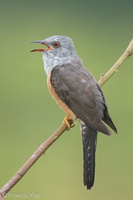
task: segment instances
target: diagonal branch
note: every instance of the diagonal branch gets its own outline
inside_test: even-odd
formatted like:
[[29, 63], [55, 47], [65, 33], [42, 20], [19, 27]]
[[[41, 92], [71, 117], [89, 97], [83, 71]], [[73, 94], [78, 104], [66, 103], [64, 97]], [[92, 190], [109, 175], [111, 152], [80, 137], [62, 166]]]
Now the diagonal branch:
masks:
[[124, 53], [122, 55], [117, 61], [104, 76], [103, 74], [102, 76], [98, 82], [98, 84], [102, 87], [109, 78], [111, 78], [111, 77], [114, 73], [118, 71], [118, 69], [121, 65], [127, 58], [133, 54], [133, 39], [132, 39]]
[[[67, 125], [63, 123], [47, 140], [42, 144], [40, 146], [27, 161], [18, 171], [4, 186], [0, 189], [0, 200], [4, 200], [4, 196], [7, 192], [11, 190], [11, 189], [26, 173], [39, 158], [58, 138], [62, 135], [65, 130], [67, 130]], [[116, 72], [121, 65], [127, 58], [133, 54], [133, 41], [132, 39], [129, 45], [123, 54], [113, 66], [106, 74], [101, 77], [98, 83], [101, 86]], [[70, 126], [72, 124], [71, 120], [70, 122]]]
[[3, 186], [0, 191], [0, 194], [1, 192], [3, 196], [20, 180], [32, 166], [47, 149], [59, 138], [67, 128], [67, 125], [66, 124], [62, 124], [62, 126], [60, 127], [42, 144], [40, 146], [26, 162], [17, 172], [8, 182], [8, 183]]

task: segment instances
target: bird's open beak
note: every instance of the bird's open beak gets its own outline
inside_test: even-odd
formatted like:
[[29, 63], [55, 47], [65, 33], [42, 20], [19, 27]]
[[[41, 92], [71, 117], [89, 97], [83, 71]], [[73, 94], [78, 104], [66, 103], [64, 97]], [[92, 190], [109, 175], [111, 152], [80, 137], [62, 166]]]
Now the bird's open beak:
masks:
[[39, 43], [46, 46], [48, 48], [44, 49], [36, 49], [30, 51], [32, 52], [39, 51], [43, 52], [41, 51], [51, 50], [51, 47], [45, 44], [43, 41], [39, 40], [38, 41], [34, 41], [30, 43]]

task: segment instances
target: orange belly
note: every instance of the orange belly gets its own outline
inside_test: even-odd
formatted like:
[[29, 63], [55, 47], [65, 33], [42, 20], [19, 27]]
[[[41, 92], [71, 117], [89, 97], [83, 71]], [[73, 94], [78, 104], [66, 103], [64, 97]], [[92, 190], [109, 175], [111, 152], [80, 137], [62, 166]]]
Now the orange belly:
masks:
[[51, 74], [49, 74], [47, 78], [47, 83], [49, 91], [51, 95], [55, 100], [57, 103], [66, 114], [67, 121], [68, 120], [72, 120], [74, 122], [76, 118], [75, 114], [67, 107], [67, 105], [60, 100], [53, 87], [50, 80], [51, 78]]

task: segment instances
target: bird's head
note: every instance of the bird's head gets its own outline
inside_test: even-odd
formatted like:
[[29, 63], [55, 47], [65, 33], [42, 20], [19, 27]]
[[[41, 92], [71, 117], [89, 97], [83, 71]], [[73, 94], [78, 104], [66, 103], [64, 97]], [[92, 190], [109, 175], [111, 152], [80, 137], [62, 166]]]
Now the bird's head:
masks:
[[54, 56], [61, 57], [67, 57], [71, 55], [76, 52], [75, 51], [74, 46], [72, 41], [69, 37], [65, 36], [55, 35], [56, 36], [52, 36], [46, 39], [42, 40], [33, 41], [32, 43], [39, 43], [46, 46], [46, 48], [44, 49], [35, 49], [30, 52], [40, 51], [44, 54], [48, 54], [46, 55], [48, 56], [53, 54]]
[[55, 66], [60, 65], [72, 57], [76, 55], [76, 51], [75, 51], [73, 42], [69, 37], [65, 36], [55, 35], [43, 40], [38, 40], [31, 43], [39, 43], [46, 46], [46, 48], [44, 49], [35, 49], [30, 52], [38, 52], [38, 51], [42, 52], [44, 64], [44, 67], [47, 75]]

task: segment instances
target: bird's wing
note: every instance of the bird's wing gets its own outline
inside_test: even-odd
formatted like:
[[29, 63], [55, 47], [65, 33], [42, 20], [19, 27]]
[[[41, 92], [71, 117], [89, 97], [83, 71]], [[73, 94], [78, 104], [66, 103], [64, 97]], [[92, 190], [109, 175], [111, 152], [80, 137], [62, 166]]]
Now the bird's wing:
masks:
[[57, 66], [52, 70], [51, 75], [51, 83], [54, 89], [58, 96], [73, 112], [76, 116], [88, 125], [93, 128], [97, 130], [106, 134], [110, 134], [109, 130], [107, 128], [102, 121], [104, 106], [104, 100], [100, 90], [99, 89], [96, 83], [96, 82], [92, 76], [81, 64], [76, 63], [72, 62], [74, 63], [68, 63], [58, 66]]

